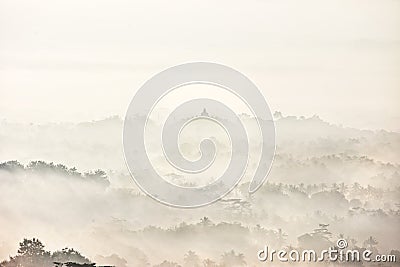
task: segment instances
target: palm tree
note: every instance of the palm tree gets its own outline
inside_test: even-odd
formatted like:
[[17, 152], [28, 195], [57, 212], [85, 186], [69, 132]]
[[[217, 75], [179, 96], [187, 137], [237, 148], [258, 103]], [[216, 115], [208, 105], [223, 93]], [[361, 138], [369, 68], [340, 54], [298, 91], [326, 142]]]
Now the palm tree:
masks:
[[207, 217], [206, 216], [200, 219], [200, 224], [204, 226], [211, 226], [212, 224], [211, 220]]
[[347, 185], [346, 185], [342, 182], [339, 186], [339, 192], [343, 194], [346, 194], [347, 192]]
[[200, 261], [201, 263], [199, 256], [193, 251], [189, 250], [184, 256], [184, 266], [187, 267], [200, 267]]
[[302, 193], [303, 192], [305, 191], [305, 187], [304, 183], [300, 183], [299, 185], [299, 189]]
[[225, 252], [222, 256], [222, 258], [221, 260], [222, 266], [232, 267], [235, 266], [245, 266], [246, 264], [246, 262], [242, 253], [236, 254], [233, 249], [229, 252]]

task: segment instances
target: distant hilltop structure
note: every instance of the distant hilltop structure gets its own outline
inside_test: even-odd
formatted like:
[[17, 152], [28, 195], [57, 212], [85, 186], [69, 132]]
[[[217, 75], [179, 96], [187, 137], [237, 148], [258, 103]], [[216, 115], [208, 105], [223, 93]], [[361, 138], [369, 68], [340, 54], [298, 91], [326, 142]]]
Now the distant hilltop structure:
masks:
[[202, 116], [206, 116], [209, 117], [209, 114], [206, 109], [207, 108], [203, 108], [203, 110], [200, 115]]

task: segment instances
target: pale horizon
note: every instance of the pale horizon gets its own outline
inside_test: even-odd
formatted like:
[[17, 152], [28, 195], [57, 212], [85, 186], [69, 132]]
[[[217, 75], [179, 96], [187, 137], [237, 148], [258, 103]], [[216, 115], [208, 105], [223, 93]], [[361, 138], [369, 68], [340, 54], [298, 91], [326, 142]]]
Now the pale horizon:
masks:
[[[216, 62], [233, 67], [249, 77], [260, 88], [273, 111], [279, 110], [286, 114], [309, 117], [315, 114], [332, 123], [363, 129], [384, 129], [394, 131], [400, 131], [400, 109], [398, 103], [400, 95], [400, 1], [284, 1], [254, 1], [250, 4], [223, 1], [218, 3], [185, 1], [163, 2], [152, 1], [137, 3], [125, 1], [116, 2], [112, 5], [93, 1], [82, 3], [73, 1], [61, 2], [43, 1], [39, 3], [3, 1], [0, 6], [0, 119], [28, 123], [92, 121], [114, 115], [123, 117], [130, 101], [138, 88], [153, 75], [169, 67], [186, 62], [201, 61]], [[244, 20], [240, 17], [252, 18]]]

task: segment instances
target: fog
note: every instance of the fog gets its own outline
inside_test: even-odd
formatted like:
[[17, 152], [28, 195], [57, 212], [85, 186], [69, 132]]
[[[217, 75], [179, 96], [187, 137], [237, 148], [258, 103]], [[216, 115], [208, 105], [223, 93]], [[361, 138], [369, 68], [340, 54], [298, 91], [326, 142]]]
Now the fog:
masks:
[[[189, 261], [208, 260], [227, 266], [239, 265], [258, 266], [256, 252], [266, 244], [276, 249], [288, 247], [323, 249], [325, 244], [334, 244], [342, 234], [352, 246], [360, 248], [370, 246], [382, 253], [399, 250], [400, 219], [399, 215], [400, 179], [399, 151], [400, 143], [400, 134], [395, 132], [358, 130], [331, 124], [316, 116], [307, 118], [282, 115], [277, 111], [275, 115], [278, 138], [276, 158], [266, 184], [252, 196], [247, 193], [248, 183], [245, 178], [238, 187], [222, 200], [204, 208], [192, 209], [178, 209], [162, 205], [140, 192], [127, 171], [123, 159], [121, 139], [122, 121], [117, 117], [84, 123], [32, 124], [21, 124], [2, 122], [0, 130], [0, 158], [4, 160], [0, 167], [0, 226], [0, 259], [16, 254], [19, 242], [24, 238], [38, 237], [49, 250], [55, 251], [65, 247], [72, 247], [99, 264], [112, 264], [116, 266], [143, 266], [159, 264], [165, 260], [187, 266], [195, 266]], [[377, 244], [364, 243], [371, 236], [376, 240]], [[320, 235], [321, 224], [329, 224]]]
[[113, 114], [123, 116], [134, 93], [146, 80], [163, 69], [185, 62], [200, 61], [218, 62], [232, 67], [249, 76], [258, 86], [274, 110], [281, 109], [293, 114], [303, 114], [307, 116], [317, 113], [332, 122], [360, 128], [399, 130], [399, 100], [400, 17], [400, 5], [398, 1], [388, 0], [347, 0], [329, 1], [311, 0], [227, 1], [208, 1], [176, 0], [167, 2], [154, 0], [146, 1], [86, 1], [84, 5], [79, 1], [56, 2], [49, 0], [39, 2], [3, 0], [0, 5], [0, 118], [15, 122], [35, 123], [69, 121], [73, 122], [97, 120]]

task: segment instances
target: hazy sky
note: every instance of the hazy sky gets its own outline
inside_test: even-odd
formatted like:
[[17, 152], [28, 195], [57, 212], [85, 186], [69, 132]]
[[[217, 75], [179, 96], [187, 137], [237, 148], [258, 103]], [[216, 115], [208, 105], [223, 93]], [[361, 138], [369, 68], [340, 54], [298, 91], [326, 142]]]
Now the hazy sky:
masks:
[[58, 121], [81, 121], [99, 119], [115, 114], [123, 116], [132, 97], [139, 86], [154, 74], [166, 68], [180, 63], [194, 61], [213, 61], [233, 67], [247, 75], [260, 87], [272, 109], [288, 114], [309, 116], [315, 114], [331, 122], [358, 127], [400, 130], [400, 0], [306, 0], [196, 1], [190, 0], [174, 1], [59, 1], [26, 1], [2, 0], [0, 4], [0, 118], [9, 121], [37, 122]]

